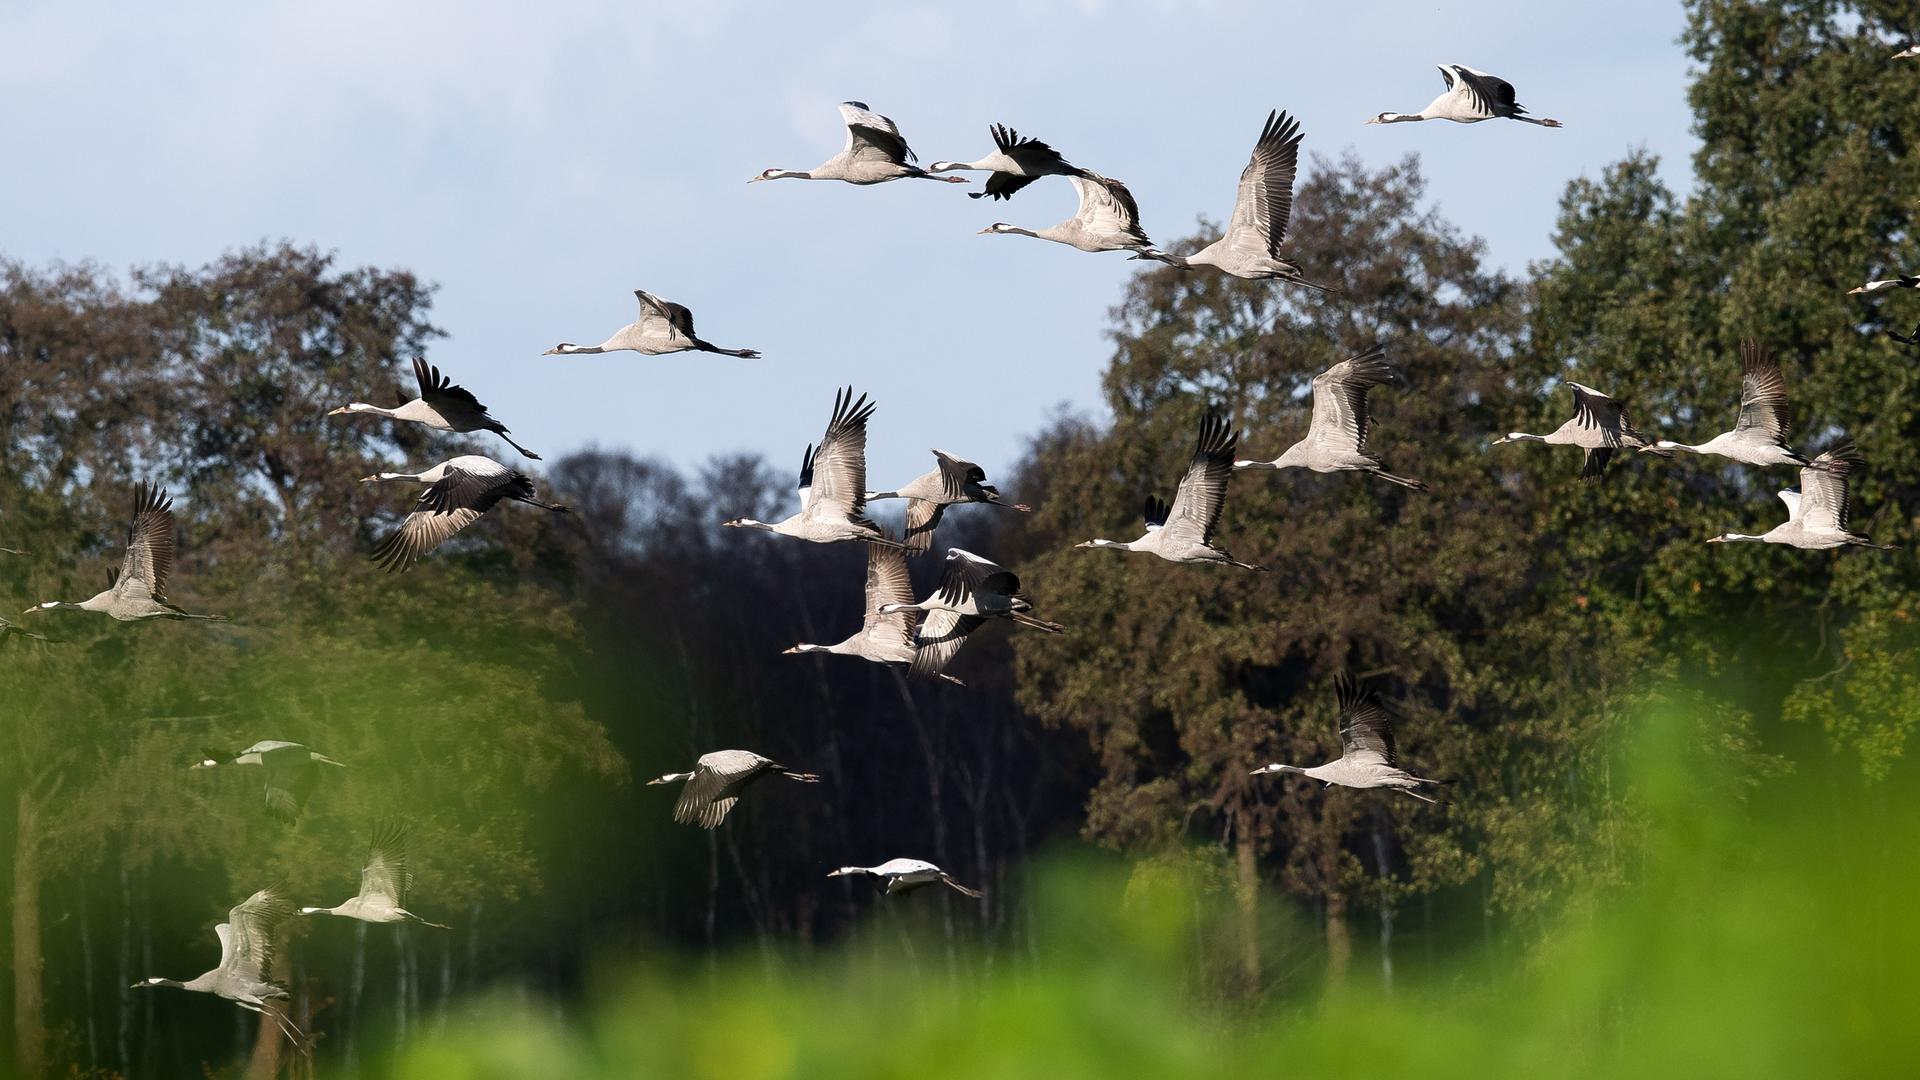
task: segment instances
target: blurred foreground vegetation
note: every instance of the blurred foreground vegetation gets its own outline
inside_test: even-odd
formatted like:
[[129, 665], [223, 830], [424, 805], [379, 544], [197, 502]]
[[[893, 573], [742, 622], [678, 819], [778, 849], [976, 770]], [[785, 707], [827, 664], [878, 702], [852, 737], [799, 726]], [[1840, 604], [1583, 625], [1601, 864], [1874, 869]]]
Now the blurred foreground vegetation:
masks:
[[[1195, 1076], [1910, 1076], [1920, 1048], [1920, 990], [1909, 976], [1920, 955], [1920, 925], [1909, 915], [1920, 878], [1910, 839], [1920, 827], [1920, 800], [1912, 789], [1860, 788], [1852, 771], [1829, 759], [1764, 785], [1751, 785], [1694, 735], [1694, 715], [1671, 705], [1653, 708], [1622, 755], [1618, 775], [1647, 814], [1633, 885], [1596, 889], [1529, 942], [1459, 938], [1407, 953], [1389, 982], [1377, 964], [1358, 963], [1350, 980], [1322, 989], [1316, 970], [1283, 977], [1270, 994], [1233, 999], [1206, 991], [1233, 967], [1238, 918], [1206, 851], [1134, 863], [1051, 860], [1033, 887], [1040, 943], [1031, 957], [944, 947], [932, 929], [928, 893], [892, 898], [854, 938], [831, 950], [799, 954], [738, 951], [722, 961], [606, 956], [579, 1010], [494, 998], [467, 1003], [438, 1031], [367, 1074], [407, 1078], [616, 1077]], [[1264, 909], [1261, 934], [1304, 955], [1318, 931], [1276, 903]]]

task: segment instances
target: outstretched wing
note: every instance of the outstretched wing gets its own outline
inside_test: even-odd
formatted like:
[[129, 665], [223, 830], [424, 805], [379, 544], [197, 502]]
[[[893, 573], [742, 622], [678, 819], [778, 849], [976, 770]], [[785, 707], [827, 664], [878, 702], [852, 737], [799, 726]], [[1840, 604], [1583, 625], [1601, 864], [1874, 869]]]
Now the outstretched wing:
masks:
[[1392, 381], [1394, 373], [1384, 359], [1384, 348], [1377, 345], [1366, 352], [1335, 365], [1313, 379], [1313, 409], [1308, 438], [1325, 447], [1360, 452], [1366, 447], [1371, 424], [1367, 396], [1371, 387]]
[[361, 872], [359, 895], [363, 900], [383, 899], [392, 907], [403, 907], [413, 881], [407, 847], [410, 830], [403, 822], [389, 822], [380, 826], [372, 836]]
[[850, 386], [837, 395], [832, 418], [810, 462], [810, 483], [803, 477], [803, 487], [807, 487], [806, 508], [809, 512], [824, 508], [848, 518], [858, 517], [865, 508], [867, 422], [875, 407], [863, 394], [855, 401]]
[[1015, 130], [995, 123], [991, 128], [997, 150], [1020, 166], [1021, 173], [993, 172], [989, 177], [982, 192], [973, 194], [975, 198], [984, 197], [1007, 199], [1042, 175], [1070, 174], [1077, 171], [1051, 146], [1037, 139], [1020, 137]]
[[691, 312], [687, 307], [664, 299], [642, 290], [636, 290], [635, 294], [639, 303], [640, 315], [639, 322], [643, 335], [663, 339], [678, 337], [693, 338], [694, 334]]
[[936, 594], [942, 604], [949, 607], [961, 607], [980, 594], [1010, 596], [1019, 593], [1019, 577], [998, 564], [958, 548], [950, 548], [945, 562], [943, 579]]
[[445, 404], [463, 408], [476, 413], [486, 413], [486, 408], [471, 392], [455, 384], [435, 366], [430, 365], [420, 357], [415, 357], [412, 362], [420, 398], [435, 406]]
[[113, 590], [117, 596], [165, 601], [167, 584], [173, 566], [175, 530], [170, 495], [156, 485], [142, 480], [135, 488], [133, 514], [123, 561], [113, 583]]
[[270, 981], [277, 928], [293, 915], [294, 907], [280, 885], [275, 885], [259, 891], [229, 910], [228, 922], [215, 928], [223, 947], [220, 967], [263, 981]]
[[1624, 420], [1624, 406], [1617, 400], [1581, 384], [1568, 382], [1574, 397], [1575, 419], [1581, 427], [1599, 432], [1609, 448], [1621, 445], [1621, 431]]
[[919, 610], [912, 608], [887, 614], [878, 613], [880, 607], [891, 604], [913, 605], [914, 599], [904, 551], [889, 545], [868, 544], [868, 558], [864, 594], [863, 634], [868, 638], [890, 644], [911, 645]]
[[916, 641], [916, 649], [910, 669], [911, 674], [920, 677], [933, 677], [943, 672], [960, 650], [968, 637], [985, 623], [985, 618], [977, 615], [965, 615], [941, 609], [930, 612], [920, 629]]
[[1790, 435], [1790, 403], [1777, 358], [1768, 350], [1749, 338], [1740, 345], [1743, 373], [1740, 412], [1735, 434], [1756, 432], [1781, 445], [1785, 445]]
[[966, 488], [970, 484], [977, 485], [986, 483], [986, 475], [983, 468], [975, 463], [937, 449], [930, 451], [935, 455], [941, 475], [943, 494], [952, 501], [964, 501], [968, 496]]
[[674, 821], [681, 824], [695, 824], [708, 829], [716, 828], [735, 804], [738, 797], [727, 794], [737, 787], [739, 777], [725, 775], [703, 763], [696, 766], [691, 777], [685, 784], [673, 812]]
[[372, 556], [374, 562], [390, 572], [404, 571], [420, 558], [477, 520], [516, 486], [524, 486], [531, 494], [531, 486], [524, 476], [510, 470], [499, 474], [481, 475], [450, 466], [441, 479], [427, 488], [418, 499], [415, 510], [406, 517], [400, 526], [374, 549]]
[[1391, 717], [1374, 692], [1360, 690], [1347, 674], [1336, 676], [1336, 692], [1341, 712], [1342, 757], [1355, 763], [1397, 766], [1397, 753], [1391, 725]]
[[892, 120], [869, 110], [862, 102], [845, 102], [838, 106], [849, 133], [845, 151], [857, 158], [875, 158], [895, 163], [916, 162], [917, 157], [906, 143]]
[[1299, 145], [1302, 137], [1298, 121], [1283, 112], [1271, 112], [1251, 157], [1241, 176], [1236, 202], [1226, 238], [1231, 248], [1253, 257], [1275, 257], [1288, 229]]
[[1075, 216], [1085, 231], [1098, 235], [1110, 234], [1125, 236], [1144, 247], [1151, 243], [1140, 224], [1137, 203], [1122, 181], [1087, 173], [1069, 178], [1080, 200]]
[[1164, 527], [1188, 542], [1204, 544], [1209, 543], [1221, 513], [1237, 440], [1227, 416], [1210, 412], [1202, 421], [1193, 456], [1167, 513]]
[[1849, 527], [1849, 500], [1850, 476], [1861, 467], [1862, 459], [1852, 443], [1844, 443], [1821, 454], [1800, 471], [1802, 493], [1797, 515], [1803, 518], [1808, 529], [1847, 531]]
[[1454, 64], [1454, 70], [1478, 109], [1489, 115], [1522, 115], [1527, 111], [1516, 103], [1514, 88], [1506, 80], [1478, 70]]

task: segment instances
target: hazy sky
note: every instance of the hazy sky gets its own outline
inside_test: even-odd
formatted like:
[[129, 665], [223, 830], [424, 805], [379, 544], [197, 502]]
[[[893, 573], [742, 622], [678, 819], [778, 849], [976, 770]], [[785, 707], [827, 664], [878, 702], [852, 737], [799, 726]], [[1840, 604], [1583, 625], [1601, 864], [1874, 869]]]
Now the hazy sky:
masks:
[[[895, 119], [924, 162], [983, 156], [996, 120], [1052, 143], [1074, 162], [1128, 181], [1153, 237], [1168, 242], [1230, 211], [1238, 175], [1270, 107], [1300, 116], [1308, 155], [1353, 151], [1376, 166], [1419, 152], [1434, 201], [1455, 224], [1488, 240], [1492, 261], [1516, 270], [1545, 255], [1562, 187], [1643, 145], [1662, 155], [1670, 182], [1685, 186], [1691, 150], [1678, 0], [1576, 5], [1211, 2], [840, 3], [832, 15], [800, 4], [321, 2], [120, 6], [13, 0], [1, 6], [0, 253], [33, 263], [91, 259], [116, 269], [156, 261], [198, 264], [236, 246], [284, 238], [336, 251], [341, 263], [407, 267], [439, 285], [434, 320], [450, 333], [430, 354], [546, 458], [594, 442], [695, 464], [717, 451], [762, 450], [784, 466], [821, 432], [837, 386], [850, 382], [880, 402], [870, 436], [872, 480], [888, 487], [928, 467], [927, 446], [942, 446], [1000, 470], [1060, 402], [1099, 414], [1108, 310], [1135, 264], [1024, 238], [974, 235], [997, 219], [1037, 228], [1068, 217], [1076, 204], [1070, 185], [1044, 180], [1004, 204], [964, 198], [966, 188], [908, 180], [867, 188], [805, 180], [744, 184], [764, 167], [808, 169], [838, 151], [844, 136], [835, 103], [854, 98]], [[557, 341], [596, 343], [633, 318], [636, 286], [691, 306], [703, 338], [765, 353], [757, 362], [705, 355], [541, 357]], [[1362, 126], [1379, 110], [1418, 111], [1439, 91], [1443, 60], [1506, 76], [1533, 114], [1564, 120], [1560, 132], [1509, 122]], [[991, 391], [970, 411], [940, 392], [961, 378]]]

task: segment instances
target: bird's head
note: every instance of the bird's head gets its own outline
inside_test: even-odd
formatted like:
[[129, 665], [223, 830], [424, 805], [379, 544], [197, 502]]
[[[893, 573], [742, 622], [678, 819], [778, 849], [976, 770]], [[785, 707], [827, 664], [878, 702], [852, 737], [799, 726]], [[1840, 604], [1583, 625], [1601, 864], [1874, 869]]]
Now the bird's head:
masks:
[[298, 914], [305, 916], [326, 913], [329, 909], [313, 906], [303, 906], [298, 909]]
[[551, 348], [544, 351], [542, 355], [558, 355], [570, 353], [576, 351], [578, 347], [576, 344], [568, 342], [562, 342]]
[[204, 758], [189, 765], [190, 769], [203, 769], [216, 767], [219, 763], [215, 758], [209, 757]]
[[59, 601], [46, 601], [29, 608], [22, 612], [23, 616], [34, 613], [59, 609], [78, 609], [80, 605]]
[[801, 643], [783, 650], [781, 655], [788, 655], [801, 654], [819, 651], [824, 651], [823, 646], [815, 644]]
[[150, 977], [131, 984], [132, 989], [162, 987], [180, 987], [181, 985], [178, 981], [159, 977]]
[[1007, 234], [1019, 231], [1016, 226], [1005, 222], [996, 222], [980, 230], [976, 235], [999, 234]]
[[1518, 433], [1509, 433], [1493, 440], [1490, 445], [1496, 446], [1516, 441]]
[[1365, 121], [1365, 125], [1376, 125], [1386, 123], [1390, 113], [1386, 112], [1381, 112]]
[[691, 778], [693, 774], [688, 772], [666, 774], [646, 782], [647, 786], [660, 785], [682, 781]]
[[746, 181], [749, 183], [805, 174], [776, 168], [768, 168]]
[[1707, 538], [1706, 543], [1722, 543], [1729, 542], [1732, 538], [1731, 534], [1722, 534], [1714, 537]]
[[1280, 764], [1270, 764], [1253, 770], [1250, 775], [1256, 776], [1261, 775], [1283, 773], [1289, 771], [1299, 771], [1295, 766]]
[[852, 867], [842, 867], [829, 872], [828, 878], [861, 874], [865, 872], [864, 868]]

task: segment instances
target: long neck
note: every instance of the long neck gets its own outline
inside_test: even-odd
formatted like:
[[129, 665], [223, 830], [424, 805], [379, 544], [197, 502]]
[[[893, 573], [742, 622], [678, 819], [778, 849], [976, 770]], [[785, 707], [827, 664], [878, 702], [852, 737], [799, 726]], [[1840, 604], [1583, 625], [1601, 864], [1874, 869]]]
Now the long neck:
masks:
[[1765, 537], [1762, 535], [1752, 535], [1733, 533], [1727, 533], [1718, 538], [1724, 542], [1738, 542], [1742, 541], [1753, 542], [1765, 542]]
[[821, 166], [813, 171], [793, 170], [773, 170], [765, 179], [780, 179], [784, 178], [795, 179], [816, 179], [815, 173], [820, 171]]
[[672, 773], [666, 774], [658, 778], [653, 783], [660, 784], [684, 781], [693, 778], [694, 772], [682, 772], [680, 773]]
[[1133, 550], [1133, 542], [1119, 542], [1106, 539], [1096, 539], [1091, 542], [1096, 548], [1108, 548], [1129, 551]]
[[1529, 441], [1548, 442], [1548, 436], [1522, 432], [1510, 432], [1506, 437], [1508, 441]]
[[734, 527], [757, 529], [773, 532], [774, 528], [772, 524], [749, 518], [740, 518], [726, 523]]
[[1667, 440], [1660, 440], [1655, 444], [1657, 448], [1669, 450], [1683, 450], [1697, 454], [1705, 452], [1704, 448], [1707, 444], [1692, 445], [1679, 443]]
[[1003, 234], [1022, 235], [1035, 238], [1050, 239], [1033, 230], [1016, 226], [1010, 226], [996, 231]]
[[926, 172], [931, 174], [953, 171], [987, 171], [989, 167], [980, 162], [969, 163], [965, 162], [939, 161], [927, 167]]
[[412, 474], [396, 472], [380, 472], [371, 478], [372, 482], [389, 482], [400, 481], [427, 482], [424, 474], [416, 473]]
[[569, 343], [561, 343], [552, 350], [553, 353], [566, 355], [575, 354], [596, 354], [608, 351], [605, 343], [593, 346], [582, 346]]
[[348, 412], [374, 414], [389, 417], [396, 417], [397, 410], [378, 406], [362, 402], [352, 402], [344, 408]]
[[814, 653], [828, 653], [835, 652], [839, 647], [810, 643], [801, 643], [792, 647], [788, 652], [797, 654]]
[[1428, 113], [1432, 108], [1431, 104], [1427, 109], [1415, 114], [1391, 113], [1385, 113], [1378, 117], [1376, 122], [1385, 123], [1416, 122], [1431, 119]]

